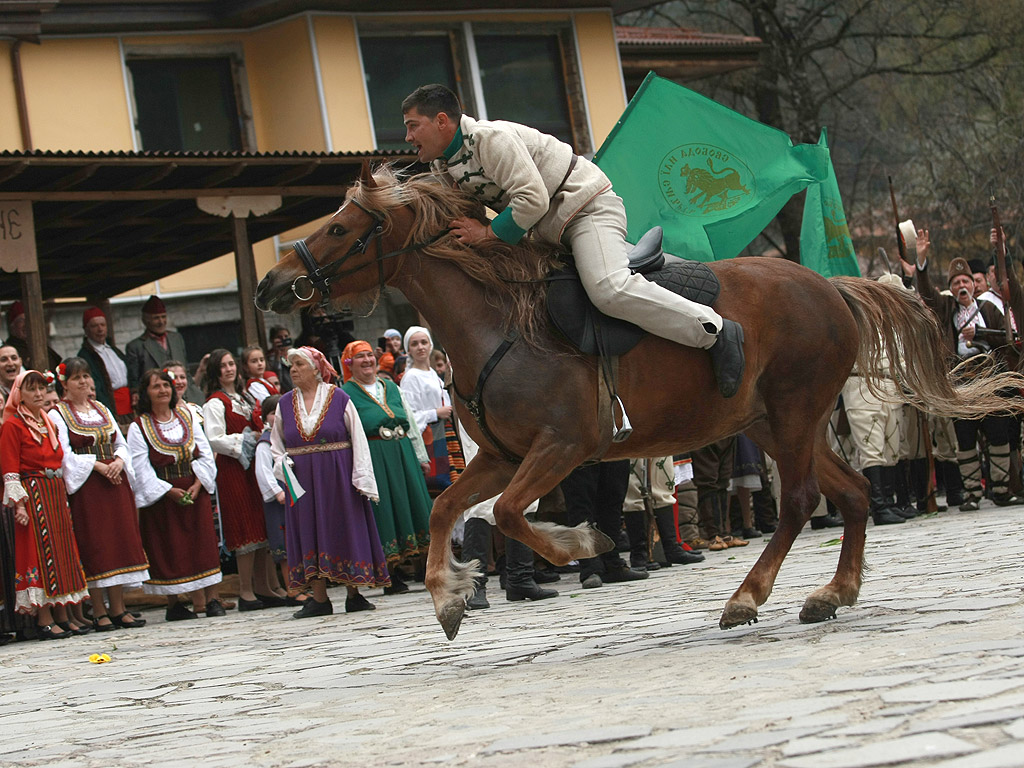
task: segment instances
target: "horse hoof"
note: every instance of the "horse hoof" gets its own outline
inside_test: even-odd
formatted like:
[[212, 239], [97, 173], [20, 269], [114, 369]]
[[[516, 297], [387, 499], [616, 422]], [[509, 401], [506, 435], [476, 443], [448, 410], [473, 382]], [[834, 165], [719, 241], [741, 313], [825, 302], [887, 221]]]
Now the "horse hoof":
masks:
[[830, 602], [817, 598], [812, 597], [807, 599], [800, 613], [799, 617], [800, 623], [816, 623], [836, 618], [836, 605]]
[[437, 613], [437, 617], [448, 640], [454, 640], [458, 633], [465, 613], [465, 602], [461, 600], [448, 602]]
[[754, 624], [758, 621], [756, 608], [739, 603], [730, 603], [726, 607], [720, 620], [720, 628], [724, 630], [728, 629], [744, 624], [750, 625]]

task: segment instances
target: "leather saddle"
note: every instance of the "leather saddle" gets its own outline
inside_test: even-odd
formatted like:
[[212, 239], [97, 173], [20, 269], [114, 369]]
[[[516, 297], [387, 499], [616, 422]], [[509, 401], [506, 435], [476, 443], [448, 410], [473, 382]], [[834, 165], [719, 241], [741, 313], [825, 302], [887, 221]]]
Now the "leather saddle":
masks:
[[[574, 264], [570, 263], [565, 267], [548, 275], [547, 308], [553, 324], [571, 344], [587, 355], [621, 356], [633, 348], [648, 333], [635, 324], [605, 315], [593, 306], [581, 283]], [[712, 306], [720, 294], [720, 281], [706, 264], [700, 262], [684, 260], [664, 253], [662, 249], [663, 229], [659, 226], [648, 231], [628, 253], [631, 272], [641, 274], [648, 280], [697, 303]]]

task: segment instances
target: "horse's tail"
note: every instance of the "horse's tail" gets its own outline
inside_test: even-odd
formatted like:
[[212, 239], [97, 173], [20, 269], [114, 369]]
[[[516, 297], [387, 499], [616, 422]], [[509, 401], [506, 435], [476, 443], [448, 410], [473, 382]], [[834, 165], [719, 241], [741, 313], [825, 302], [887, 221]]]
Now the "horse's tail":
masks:
[[[893, 400], [893, 393], [878, 386], [884, 378], [895, 381], [895, 399], [940, 416], [963, 418], [975, 418], [994, 413], [1024, 412], [1024, 399], [1004, 397], [1005, 390], [1024, 387], [1024, 376], [1014, 372], [984, 372], [967, 382], [955, 383], [950, 375], [945, 348], [934, 313], [920, 302], [914, 294], [880, 283], [858, 278], [832, 277], [829, 282], [837, 289], [852, 313], [857, 325], [860, 339], [856, 365], [869, 390], [882, 400]], [[883, 353], [888, 359], [888, 367], [884, 366]]]

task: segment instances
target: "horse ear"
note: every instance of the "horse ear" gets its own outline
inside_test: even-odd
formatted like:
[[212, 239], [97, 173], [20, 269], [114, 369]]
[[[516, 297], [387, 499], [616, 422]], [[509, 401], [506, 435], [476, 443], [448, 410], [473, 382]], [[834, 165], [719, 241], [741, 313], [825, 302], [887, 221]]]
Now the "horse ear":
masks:
[[377, 186], [373, 176], [370, 161], [366, 161], [362, 163], [359, 180], [363, 185], [372, 188]]

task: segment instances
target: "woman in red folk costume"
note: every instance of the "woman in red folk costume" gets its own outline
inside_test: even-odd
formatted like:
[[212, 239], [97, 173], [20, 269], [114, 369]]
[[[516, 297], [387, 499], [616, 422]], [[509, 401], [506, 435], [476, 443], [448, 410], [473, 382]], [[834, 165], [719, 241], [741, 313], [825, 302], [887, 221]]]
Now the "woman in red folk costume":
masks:
[[15, 578], [16, 610], [21, 614], [36, 614], [39, 639], [66, 638], [72, 633], [54, 624], [53, 608], [79, 602], [87, 596], [86, 583], [75, 538], [63, 479], [62, 462], [63, 454], [54, 426], [43, 410], [47, 381], [38, 371], [26, 371], [16, 378], [5, 406], [2, 431], [0, 435], [0, 462], [4, 475], [4, 504], [15, 508]]
[[[101, 632], [120, 628], [137, 628], [146, 624], [145, 620], [135, 619], [125, 606], [123, 591], [126, 585], [140, 585], [149, 578], [147, 555], [143, 548], [133, 490], [135, 475], [128, 446], [118, 427], [116, 418], [106, 406], [91, 396], [94, 384], [88, 361], [73, 356], [58, 366], [58, 378], [64, 386], [65, 397], [49, 414], [55, 426], [63, 452], [62, 469], [76, 535], [93, 607], [94, 627]], [[104, 589], [109, 601], [109, 614], [104, 601]]]
[[235, 552], [240, 582], [239, 611], [249, 611], [286, 605], [287, 594], [278, 585], [269, 549], [262, 500], [255, 474], [254, 458], [256, 445], [263, 427], [258, 405], [245, 390], [233, 355], [225, 349], [216, 349], [210, 353], [206, 371], [206, 389], [208, 398], [203, 408], [206, 433], [216, 457], [218, 498], [223, 535], [227, 549]]
[[214, 600], [208, 600], [205, 590], [222, 581], [218, 543], [215, 535], [210, 494], [215, 490], [217, 471], [213, 455], [198, 418], [186, 403], [179, 402], [172, 376], [166, 371], [151, 369], [142, 374], [137, 395], [139, 416], [129, 428], [127, 439], [136, 479], [134, 489], [143, 543], [150, 560], [150, 579], [142, 586], [147, 593], [168, 596], [166, 621], [174, 621], [198, 618], [177, 597], [189, 592], [195, 612], [209, 616], [224, 615], [222, 606], [212, 611]]

